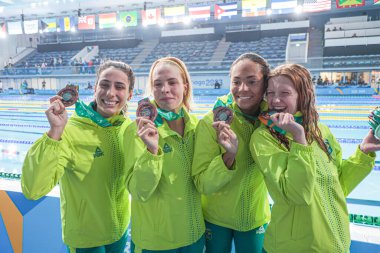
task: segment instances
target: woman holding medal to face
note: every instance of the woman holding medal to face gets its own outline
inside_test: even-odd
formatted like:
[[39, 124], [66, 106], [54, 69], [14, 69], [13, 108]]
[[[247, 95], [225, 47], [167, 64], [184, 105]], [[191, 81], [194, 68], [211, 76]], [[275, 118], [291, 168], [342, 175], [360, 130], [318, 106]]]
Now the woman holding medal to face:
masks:
[[124, 115], [124, 110], [132, 95], [135, 77], [130, 67], [125, 63], [113, 61], [107, 61], [101, 65], [98, 71], [94, 91], [94, 101], [87, 105], [81, 101], [75, 103], [75, 113], [68, 119], [65, 107], [74, 104], [77, 98], [77, 92], [73, 86], [69, 86], [50, 99], [50, 105], [45, 112], [50, 125], [49, 131], [36, 141], [27, 153], [22, 170], [22, 190], [25, 196], [30, 199], [38, 199], [49, 193], [52, 188], [59, 183], [60, 187], [63, 242], [68, 246], [70, 253], [120, 253], [124, 252], [127, 237], [126, 232], [129, 221], [129, 195], [125, 186], [126, 175], [120, 141], [121, 128], [127, 125], [130, 121], [129, 117]]
[[269, 72], [269, 66], [265, 59], [255, 53], [245, 53], [234, 61], [230, 70], [230, 93], [216, 101], [213, 112], [209, 112], [199, 123], [196, 132], [195, 152], [192, 172], [197, 189], [202, 193], [202, 201], [203, 211], [206, 222], [206, 253], [230, 253], [233, 240], [236, 253], [261, 253], [265, 228], [270, 218], [266, 187], [261, 173], [256, 167], [249, 151], [249, 140], [254, 130], [258, 127], [260, 123], [257, 117], [266, 104], [263, 98]]
[[125, 140], [126, 160], [128, 173], [127, 187], [132, 197], [131, 223], [132, 237], [131, 253], [137, 253], [159, 252], [164, 253], [202, 253], [204, 248], [204, 233], [205, 229], [201, 206], [201, 198], [194, 185], [191, 175], [195, 130], [198, 120], [196, 116], [188, 114], [192, 100], [192, 86], [189, 74], [185, 65], [182, 61], [174, 57], [166, 57], [155, 61], [151, 68], [149, 78], [149, 87], [155, 100], [151, 102], [145, 100], [140, 102], [138, 106], [136, 123], [129, 126], [124, 135]]
[[319, 116], [316, 110], [314, 88], [309, 71], [301, 65], [295, 64], [290, 64], [277, 67], [269, 75], [267, 94], [267, 99], [270, 112], [259, 117], [263, 124], [252, 135], [250, 147], [255, 161], [262, 172], [270, 194], [274, 202], [271, 219], [265, 237], [265, 250], [269, 253], [337, 252], [348, 253], [350, 249], [349, 219], [345, 197], [370, 173], [374, 165], [375, 155], [374, 151], [380, 150], [380, 141], [373, 136], [372, 129], [367, 135], [351, 157], [343, 162], [341, 147], [327, 126], [319, 122]]

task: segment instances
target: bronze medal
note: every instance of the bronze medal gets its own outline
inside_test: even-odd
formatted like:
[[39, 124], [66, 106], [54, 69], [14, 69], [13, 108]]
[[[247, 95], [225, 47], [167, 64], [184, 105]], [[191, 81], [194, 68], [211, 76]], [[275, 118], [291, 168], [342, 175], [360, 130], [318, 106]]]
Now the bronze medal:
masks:
[[217, 108], [213, 110], [214, 118], [213, 117], [214, 122], [220, 121], [224, 121], [228, 124], [230, 125], [232, 123], [233, 117], [233, 112], [231, 108], [220, 106], [222, 107], [217, 107]]
[[371, 113], [371, 115], [369, 115], [369, 124], [373, 130], [374, 136], [378, 139], [380, 139], [380, 107], [376, 107]]
[[57, 94], [58, 95], [62, 97], [62, 100], [61, 100], [64, 106], [67, 107], [71, 106], [77, 102], [79, 96], [78, 93], [77, 86], [73, 85], [67, 85], [66, 87], [60, 90]]
[[153, 123], [157, 116], [157, 111], [156, 107], [152, 104], [150, 102], [148, 98], [147, 98], [140, 100], [138, 103], [138, 107], [136, 111], [136, 116], [139, 117], [143, 117], [148, 119], [150, 119]]

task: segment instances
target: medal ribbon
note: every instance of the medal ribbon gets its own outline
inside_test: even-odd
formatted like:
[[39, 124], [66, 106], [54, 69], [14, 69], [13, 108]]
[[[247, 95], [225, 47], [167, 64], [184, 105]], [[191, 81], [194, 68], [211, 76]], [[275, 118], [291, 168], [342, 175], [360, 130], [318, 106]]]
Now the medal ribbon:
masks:
[[[258, 117], [261, 122], [268, 127], [283, 135], [287, 134], [286, 133], [286, 131], [276, 126], [271, 119], [270, 116], [276, 113], [275, 111], [270, 111], [272, 112], [264, 112]], [[295, 120], [298, 124], [302, 124], [302, 113], [299, 111], [293, 115], [293, 116]]]

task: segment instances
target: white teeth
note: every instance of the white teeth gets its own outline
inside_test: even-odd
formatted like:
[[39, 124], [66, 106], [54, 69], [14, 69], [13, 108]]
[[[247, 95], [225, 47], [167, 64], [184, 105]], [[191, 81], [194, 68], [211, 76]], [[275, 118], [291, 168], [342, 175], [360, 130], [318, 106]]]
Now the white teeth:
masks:
[[242, 99], [249, 99], [251, 97], [244, 97], [240, 96], [239, 98]]
[[107, 105], [114, 105], [118, 102], [112, 101], [108, 101], [104, 100], [104, 103]]

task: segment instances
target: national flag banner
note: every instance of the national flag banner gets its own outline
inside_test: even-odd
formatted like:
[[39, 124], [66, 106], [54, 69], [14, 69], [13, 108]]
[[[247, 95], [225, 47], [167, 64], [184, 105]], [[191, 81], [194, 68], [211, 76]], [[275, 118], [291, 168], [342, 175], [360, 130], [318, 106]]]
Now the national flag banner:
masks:
[[5, 23], [1, 23], [0, 26], [0, 33], [6, 33], [6, 24]]
[[99, 27], [100, 29], [107, 28], [114, 28], [116, 26], [117, 18], [117, 14], [115, 13], [109, 13], [105, 14], [99, 14]]
[[215, 4], [214, 9], [214, 18], [217, 19], [221, 19], [227, 17], [232, 18], [230, 17], [237, 16], [237, 3], [235, 2], [231, 3], [219, 4]]
[[242, 17], [265, 16], [263, 15], [266, 15], [266, 0], [242, 0]]
[[303, 9], [304, 12], [318, 12], [331, 10], [331, 0], [304, 0]]
[[38, 30], [39, 24], [38, 20], [27, 20], [23, 22], [24, 26], [24, 33], [27, 34], [33, 34], [38, 33]]
[[207, 5], [205, 6], [198, 6], [190, 7], [188, 8], [189, 16], [191, 20], [209, 20], [210, 18], [211, 6]]
[[95, 28], [95, 15], [86, 15], [88, 16], [84, 16], [78, 17], [78, 30], [94, 30]]
[[75, 28], [75, 22], [74, 17], [63, 17], [59, 19], [59, 31], [65, 32], [69, 31], [73, 28]]
[[374, 4], [376, 5], [380, 5], [380, 0], [374, 0]]
[[164, 18], [166, 23], [176, 23], [183, 22], [185, 15], [185, 6], [183, 5], [181, 6], [169, 7], [165, 7], [164, 10]]
[[336, 0], [336, 4], [337, 8], [347, 8], [363, 6], [365, 5], [365, 0]]
[[141, 11], [142, 17], [142, 24], [145, 25], [154, 25], [158, 23], [158, 22], [161, 18], [161, 12], [159, 8], [154, 8], [156, 9], [151, 9], [143, 10]]
[[138, 16], [137, 11], [130, 11], [126, 12], [120, 12], [119, 15], [119, 19], [123, 27], [127, 27], [136, 26], [138, 25]]
[[21, 21], [13, 21], [11, 22], [7, 22], [8, 34], [11, 35], [16, 35], [23, 34]]
[[40, 29], [44, 32], [56, 32], [57, 28], [57, 25], [56, 18], [47, 18], [40, 20]]
[[284, 14], [291, 13], [295, 12], [295, 8], [297, 7], [297, 0], [272, 0], [271, 5], [272, 13], [275, 14]]

